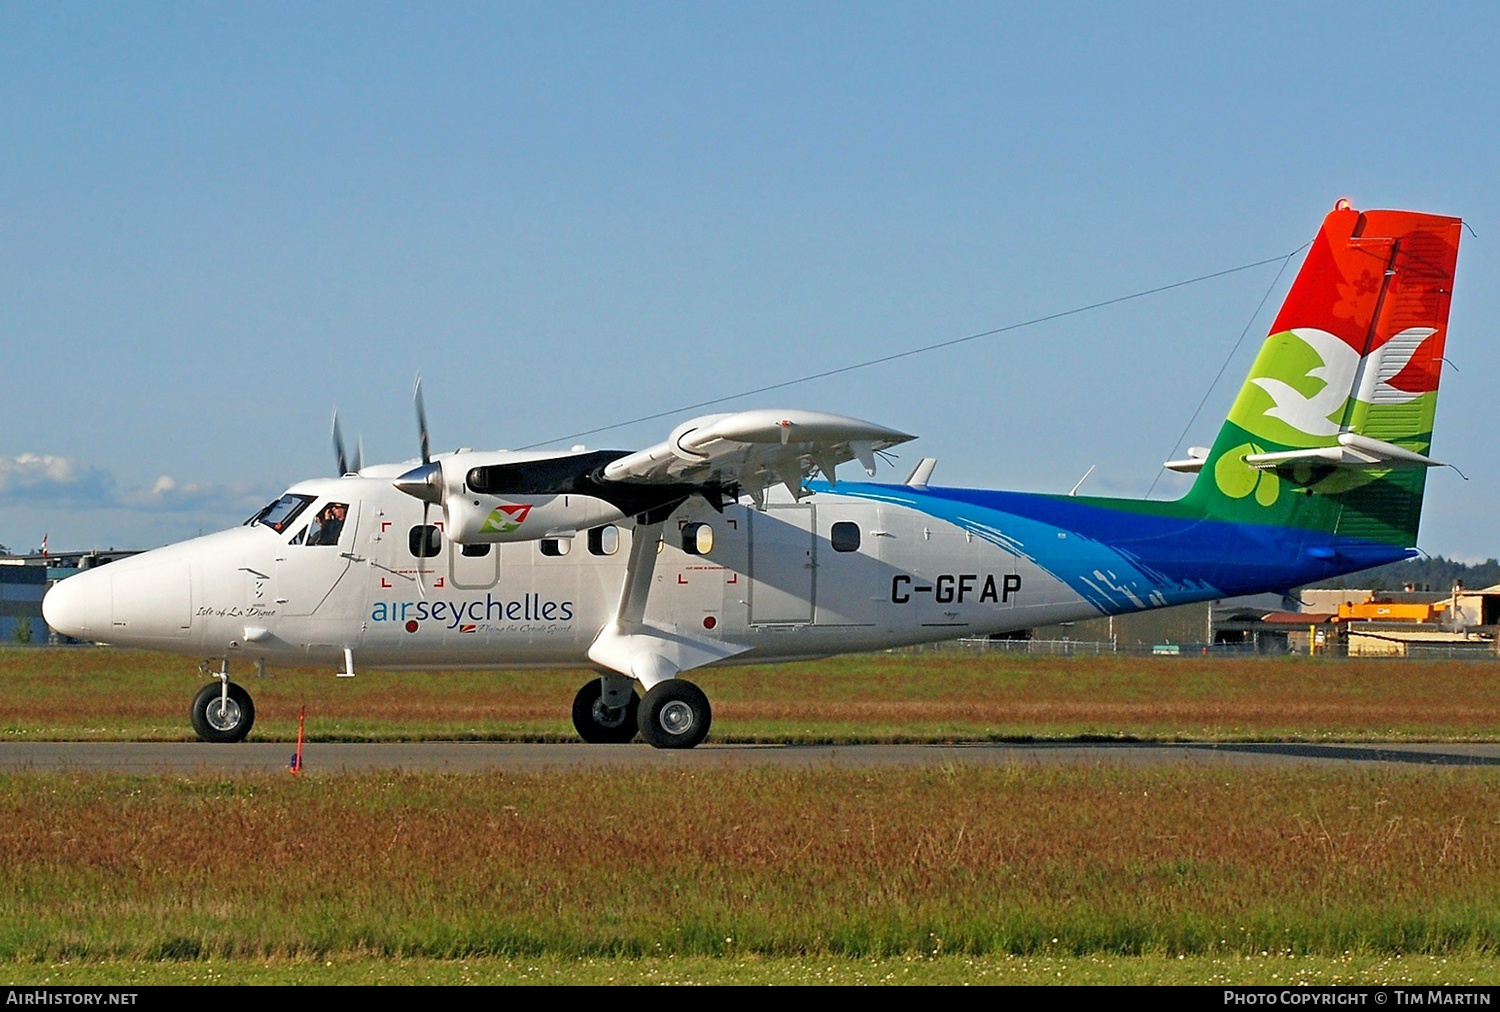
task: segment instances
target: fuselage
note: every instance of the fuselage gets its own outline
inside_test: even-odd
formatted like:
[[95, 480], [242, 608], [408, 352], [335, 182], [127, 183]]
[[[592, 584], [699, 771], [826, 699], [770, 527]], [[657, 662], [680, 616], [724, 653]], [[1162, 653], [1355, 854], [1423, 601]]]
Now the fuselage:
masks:
[[[800, 502], [772, 497], [763, 510], [743, 503], [716, 510], [700, 497], [690, 498], [664, 524], [644, 615], [647, 622], [699, 641], [734, 644], [733, 663], [822, 656], [994, 633], [1291, 586], [1403, 557], [1406, 550], [1326, 533], [1220, 521], [1193, 515], [1178, 504], [845, 482], [833, 487], [818, 482]], [[628, 520], [539, 541], [459, 546], [441, 535], [442, 518], [368, 468], [364, 474], [299, 483], [282, 499], [296, 507], [288, 523], [262, 521], [143, 554], [69, 579], [55, 587], [44, 604], [48, 625], [71, 637], [201, 656], [278, 664], [341, 663], [349, 650], [361, 667], [592, 666], [586, 653], [619, 607], [634, 526]], [[337, 530], [317, 529], [344, 506]]]

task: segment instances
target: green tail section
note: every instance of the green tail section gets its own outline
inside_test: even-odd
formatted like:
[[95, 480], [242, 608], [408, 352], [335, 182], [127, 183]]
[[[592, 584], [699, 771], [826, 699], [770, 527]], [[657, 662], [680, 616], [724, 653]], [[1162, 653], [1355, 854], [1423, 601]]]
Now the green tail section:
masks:
[[1429, 455], [1461, 222], [1455, 218], [1396, 211], [1358, 212], [1343, 206], [1329, 214], [1185, 502], [1205, 515], [1230, 521], [1311, 529], [1405, 547], [1415, 545], [1427, 470], [1436, 464]]

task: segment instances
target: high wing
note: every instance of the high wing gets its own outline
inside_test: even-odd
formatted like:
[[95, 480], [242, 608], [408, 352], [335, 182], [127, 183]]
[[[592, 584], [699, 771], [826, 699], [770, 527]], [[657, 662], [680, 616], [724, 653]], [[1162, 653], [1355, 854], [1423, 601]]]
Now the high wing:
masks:
[[871, 477], [875, 474], [875, 453], [916, 438], [906, 433], [850, 417], [800, 410], [756, 410], [698, 417], [678, 426], [666, 441], [617, 459], [604, 467], [602, 477], [608, 482], [688, 485], [742, 489], [761, 507], [765, 488], [780, 482], [796, 499], [805, 494], [804, 481], [818, 471], [832, 484], [836, 482], [835, 469], [838, 464], [857, 459]]
[[633, 518], [632, 542], [614, 618], [602, 628], [588, 650], [589, 660], [616, 675], [605, 679], [605, 691], [627, 698], [616, 677], [636, 678], [648, 689], [680, 672], [734, 656], [750, 647], [687, 628], [647, 620], [646, 608], [664, 520], [689, 497], [702, 494], [716, 509], [746, 493], [763, 509], [766, 489], [780, 482], [797, 500], [806, 494], [805, 480], [818, 471], [833, 484], [837, 464], [856, 459], [873, 476], [877, 453], [916, 437], [874, 423], [826, 413], [792, 410], [757, 410], [699, 417], [679, 425], [664, 442], [636, 452], [575, 450], [565, 453], [460, 451], [427, 459], [396, 478], [395, 487], [428, 503], [441, 505], [446, 536], [457, 543], [520, 541], [573, 536], [581, 530]]
[[[601, 484], [701, 490], [717, 506], [721, 493], [745, 492], [763, 509], [765, 488], [780, 482], [798, 500], [805, 494], [804, 481], [816, 471], [834, 484], [837, 464], [858, 459], [869, 475], [875, 474], [875, 453], [915, 438], [908, 434], [854, 418], [809, 411], [755, 410], [695, 418], [677, 427], [665, 442], [615, 459], [600, 469]], [[749, 649], [747, 645], [704, 635], [701, 630], [651, 622], [644, 617], [661, 524], [636, 526], [615, 620], [601, 630], [587, 652], [590, 659], [605, 669], [639, 680], [647, 689], [688, 669], [719, 661]]]
[[756, 410], [699, 417], [677, 427], [666, 441], [638, 452], [575, 450], [563, 453], [495, 451], [441, 454], [396, 476], [396, 488], [442, 508], [445, 536], [457, 543], [521, 541], [573, 535], [579, 531], [627, 518], [650, 524], [662, 519], [693, 494], [701, 495], [717, 508], [745, 493], [761, 508], [767, 487], [783, 483], [795, 499], [805, 495], [804, 481], [820, 471], [832, 484], [837, 464], [856, 459], [873, 476], [878, 452], [915, 438], [891, 428], [844, 416], [797, 410]]

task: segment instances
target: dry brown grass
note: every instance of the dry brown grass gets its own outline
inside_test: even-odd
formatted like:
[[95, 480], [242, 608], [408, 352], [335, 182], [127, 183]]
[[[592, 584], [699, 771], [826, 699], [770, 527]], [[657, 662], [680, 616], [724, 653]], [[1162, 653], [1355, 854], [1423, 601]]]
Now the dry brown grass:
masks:
[[957, 767], [922, 771], [739, 771], [329, 778], [161, 779], [76, 776], [0, 776], [0, 958], [145, 958], [362, 952], [438, 957], [535, 952], [560, 954], [1025, 953], [1493, 952], [1500, 940], [1500, 917], [1490, 900], [1500, 888], [1500, 826], [1494, 802], [1500, 774], [1474, 770], [1260, 771]]
[[[1492, 739], [1500, 737], [1500, 662], [1327, 661], [1302, 658], [976, 657], [928, 653], [851, 656], [804, 663], [694, 672], [715, 704], [715, 740], [936, 740], [1095, 735], [1163, 739]], [[256, 697], [258, 738], [290, 738], [300, 706], [306, 705], [314, 738], [572, 738], [568, 707], [586, 672], [367, 672], [354, 679], [335, 679], [330, 671], [282, 670], [272, 680], [237, 674]], [[201, 681], [195, 662], [161, 655], [113, 650], [0, 650], [0, 731], [13, 738], [187, 738], [186, 704]]]

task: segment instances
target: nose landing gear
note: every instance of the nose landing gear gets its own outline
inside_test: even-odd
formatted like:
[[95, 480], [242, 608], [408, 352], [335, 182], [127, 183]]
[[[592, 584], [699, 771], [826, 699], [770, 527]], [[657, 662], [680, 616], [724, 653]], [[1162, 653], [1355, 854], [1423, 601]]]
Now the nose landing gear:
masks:
[[243, 740], [251, 730], [255, 717], [254, 707], [249, 693], [241, 686], [229, 681], [227, 661], [215, 675], [217, 681], [206, 686], [195, 695], [190, 712], [192, 726], [201, 741], [216, 743], [231, 743]]

